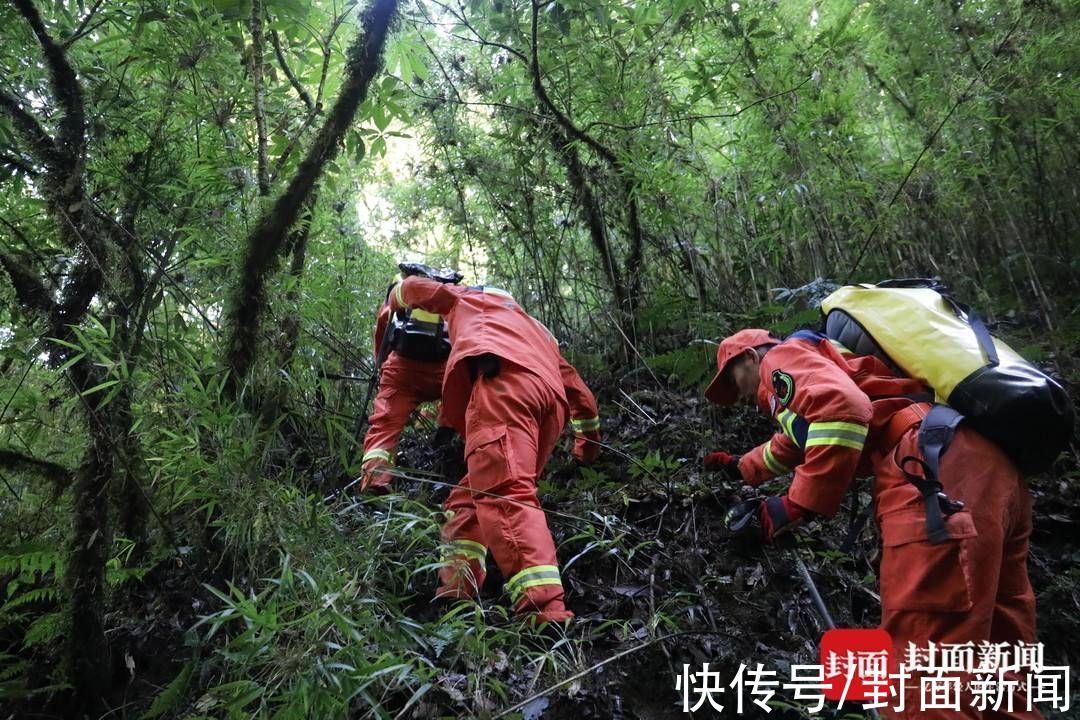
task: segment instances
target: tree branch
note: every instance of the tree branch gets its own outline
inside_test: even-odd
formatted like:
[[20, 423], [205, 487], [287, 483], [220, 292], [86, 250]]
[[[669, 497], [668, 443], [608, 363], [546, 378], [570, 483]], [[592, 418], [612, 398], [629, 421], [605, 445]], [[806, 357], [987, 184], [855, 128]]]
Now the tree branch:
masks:
[[366, 96], [370, 82], [382, 66], [382, 54], [389, 27], [397, 12], [397, 0], [376, 0], [363, 14], [361, 31], [349, 49], [345, 76], [338, 98], [294, 176], [272, 206], [263, 213], [248, 239], [240, 270], [240, 276], [228, 310], [229, 333], [226, 340], [225, 353], [227, 364], [231, 371], [230, 389], [234, 392], [247, 375], [256, 358], [260, 326], [267, 303], [265, 292], [266, 281], [279, 259], [288, 234], [319, 179], [326, 163], [337, 154], [340, 141]]
[[257, 140], [257, 177], [260, 196], [267, 196], [270, 192], [270, 180], [269, 176], [266, 121], [264, 103], [263, 74], [264, 39], [263, 34], [263, 16], [264, 12], [262, 0], [252, 0], [250, 21], [249, 25], [252, 41], [250, 64], [254, 93], [254, 105], [253, 109], [256, 122]]
[[606, 127], [624, 130], [633, 130], [656, 126], [713, 119], [736, 118], [754, 107], [781, 96], [793, 93], [800, 89], [813, 78], [808, 74], [806, 78], [793, 87], [759, 98], [732, 112], [683, 116], [661, 120], [646, 121], [635, 124], [625, 124], [602, 121], [594, 121], [588, 124], [584, 130], [586, 132], [594, 127]]
[[67, 58], [64, 49], [56, 43], [48, 33], [39, 13], [31, 0], [11, 0], [30, 25], [43, 50], [50, 73], [52, 89], [64, 112], [59, 122], [57, 139], [60, 144], [62, 152], [68, 156], [65, 160], [70, 164], [69, 170], [74, 170], [76, 163], [82, 158], [85, 140], [84, 132], [85, 116], [80, 87], [75, 72]]
[[538, 20], [539, 4], [536, 0], [532, 0], [531, 39], [531, 59], [530, 66], [534, 92], [540, 102], [556, 119], [572, 138], [584, 143], [617, 169], [621, 168], [619, 161], [612, 151], [581, 130], [564, 114], [555, 106], [543, 85], [538, 57]]
[[540, 2], [532, 0], [531, 25], [531, 68], [534, 93], [541, 105], [547, 109], [571, 137], [585, 144], [611, 165], [619, 177], [627, 210], [627, 222], [629, 234], [629, 250], [626, 257], [623, 276], [628, 283], [618, 311], [624, 315], [631, 340], [636, 339], [634, 324], [634, 308], [640, 288], [640, 269], [644, 256], [644, 234], [640, 219], [640, 213], [633, 185], [633, 180], [621, 161], [611, 150], [581, 130], [555, 106], [542, 83], [538, 54], [538, 18]]
[[23, 307], [29, 311], [36, 312], [48, 317], [56, 310], [56, 304], [51, 294], [37, 275], [31, 272], [14, 256], [4, 252], [0, 252], [0, 265], [8, 275], [16, 294], [16, 298]]
[[6, 153], [0, 153], [0, 164], [3, 164], [28, 176], [33, 177], [38, 175], [38, 171], [19, 157]]
[[326, 38], [322, 41], [323, 51], [323, 57], [320, 75], [320, 79], [315, 100], [314, 113], [321, 113], [323, 108], [322, 104], [325, 85], [328, 75], [330, 61], [332, 54], [332, 43], [338, 29], [351, 12], [353, 6], [350, 5], [339, 15], [334, 20], [327, 34]]
[[105, 0], [97, 0], [90, 10], [70, 37], [63, 42], [63, 48], [68, 48], [86, 34], [98, 27], [103, 23], [99, 23], [92, 28], [88, 28], [90, 22], [103, 4]]
[[66, 467], [57, 463], [32, 457], [8, 448], [0, 448], [0, 468], [16, 471], [34, 471], [40, 473], [58, 489], [62, 489], [70, 484], [74, 472]]
[[57, 150], [52, 137], [48, 134], [35, 117], [25, 111], [15, 98], [0, 89], [0, 108], [10, 116], [16, 129], [27, 143], [39, 162], [46, 166], [55, 166], [57, 159]]
[[[488, 40], [482, 36], [469, 22], [465, 14], [464, 9], [459, 6], [459, 11], [455, 12], [456, 11], [438, 0], [432, 0], [433, 3], [446, 11], [468, 29], [476, 38], [475, 42], [486, 47], [492, 47], [503, 50], [515, 56], [523, 62], [528, 64], [528, 58], [520, 51], [510, 46], [500, 43]], [[469, 39], [454, 35], [459, 39], [466, 40]]]
[[909, 120], [915, 120], [917, 115], [914, 106], [909, 102], [896, 90], [881, 77], [874, 66], [870, 65], [862, 56], [856, 54], [855, 58], [858, 63], [863, 69], [871, 82], [877, 85], [879, 89], [885, 91], [904, 111]]
[[[43, 186], [50, 200], [51, 209], [59, 228], [59, 236], [68, 247], [79, 250], [80, 256], [71, 272], [60, 301], [52, 304], [50, 335], [63, 339], [71, 333], [69, 326], [81, 320], [93, 298], [101, 288], [104, 277], [102, 263], [106, 261], [106, 243], [100, 232], [95, 214], [87, 208], [83, 162], [85, 154], [85, 114], [80, 84], [63, 48], [56, 43], [49, 34], [32, 0], [11, 0], [31, 27], [41, 46], [49, 69], [51, 90], [62, 111], [47, 174]], [[40, 147], [43, 142], [39, 131], [25, 125], [26, 119], [21, 117], [25, 133], [31, 131], [37, 136], [34, 140]], [[0, 96], [0, 102], [12, 113], [10, 99]]]
[[599, 201], [586, 179], [585, 169], [579, 155], [577, 146], [562, 132], [553, 127], [551, 140], [557, 155], [562, 161], [572, 188], [583, 219], [589, 231], [592, 242], [601, 259], [603, 267], [610, 281], [617, 305], [621, 307], [626, 303], [626, 290], [619, 267], [613, 255]]
[[300, 98], [304, 103], [310, 113], [315, 113], [315, 105], [310, 95], [300, 82], [288, 64], [281, 45], [280, 38], [276, 30], [271, 29], [270, 34], [271, 40], [279, 66]]

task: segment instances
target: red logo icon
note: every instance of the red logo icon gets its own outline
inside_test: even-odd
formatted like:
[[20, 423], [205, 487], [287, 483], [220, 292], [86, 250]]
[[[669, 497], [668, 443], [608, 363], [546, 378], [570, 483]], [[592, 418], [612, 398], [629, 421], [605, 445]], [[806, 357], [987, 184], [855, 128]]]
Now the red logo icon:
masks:
[[824, 694], [827, 699], [839, 701], [882, 701], [889, 697], [891, 653], [893, 645], [891, 636], [882, 629], [830, 629], [823, 635], [820, 645], [820, 662], [824, 671]]

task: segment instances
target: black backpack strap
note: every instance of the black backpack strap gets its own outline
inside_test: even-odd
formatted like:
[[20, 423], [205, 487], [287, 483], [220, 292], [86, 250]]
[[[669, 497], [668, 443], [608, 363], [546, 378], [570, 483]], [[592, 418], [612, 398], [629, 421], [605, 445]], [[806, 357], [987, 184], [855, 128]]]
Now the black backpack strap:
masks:
[[955, 433], [957, 427], [964, 418], [958, 411], [947, 405], [937, 404], [927, 414], [920, 427], [918, 441], [925, 460], [932, 469], [936, 479], [939, 470], [941, 457], [947, 449]]
[[997, 366], [1000, 362], [998, 354], [992, 338], [986, 326], [974, 311], [968, 311], [968, 321], [987, 360], [990, 365]]
[[[919, 427], [918, 444], [922, 457], [906, 456], [899, 464], [906, 478], [920, 490], [926, 506], [926, 520], [928, 539], [933, 546], [942, 543], [951, 538], [943, 518], [963, 508], [963, 503], [949, 499], [943, 491], [943, 485], [940, 480], [940, 461], [952, 440], [957, 427], [964, 417], [954, 409], [946, 405], [934, 405]], [[905, 468], [910, 462], [920, 466], [922, 474], [909, 473]]]
[[976, 312], [969, 307], [958, 302], [947, 292], [939, 289], [938, 292], [958, 317], [964, 319], [970, 326], [975, 336], [980, 349], [990, 365], [996, 366], [1001, 362], [990, 332]]

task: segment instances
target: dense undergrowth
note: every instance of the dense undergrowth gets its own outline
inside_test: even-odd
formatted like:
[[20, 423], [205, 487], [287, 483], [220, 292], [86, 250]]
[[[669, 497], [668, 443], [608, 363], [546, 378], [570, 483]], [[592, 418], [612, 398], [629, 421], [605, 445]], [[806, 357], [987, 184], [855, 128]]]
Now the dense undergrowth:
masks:
[[[431, 605], [439, 558], [440, 500], [462, 469], [460, 443], [431, 448], [431, 421], [422, 417], [406, 432], [396, 493], [386, 497], [359, 497], [343, 477], [320, 476], [319, 462], [299, 460], [327, 454], [312, 434], [285, 445], [239, 409], [177, 401], [143, 432], [153, 476], [171, 495], [159, 496], [151, 543], [141, 548], [118, 536], [109, 563], [109, 622], [116, 688], [113, 715], [131, 717], [500, 717], [551, 718], [652, 718], [681, 716], [674, 682], [683, 665], [707, 662], [731, 679], [741, 662], [783, 672], [793, 663], [814, 661], [823, 626], [795, 572], [790, 549], [763, 547], [755, 539], [730, 538], [722, 516], [740, 494], [700, 470], [699, 457], [708, 448], [746, 449], [767, 435], [768, 423], [748, 410], [718, 411], [699, 397], [698, 382], [709, 366], [709, 350], [693, 347], [646, 358], [642, 371], [591, 372], [601, 402], [606, 451], [594, 467], [580, 467], [559, 447], [540, 485], [576, 620], [565, 633], [539, 633], [511, 617], [493, 564], [479, 604]], [[63, 715], [64, 672], [53, 663], [63, 631], [61, 585], [64, 557], [39, 541], [8, 547], [0, 558], [5, 594], [0, 616], [2, 692], [11, 711]], [[1039, 601], [1039, 634], [1049, 658], [1067, 665], [1080, 661], [1068, 639], [1078, 633], [1077, 459], [1071, 454], [1060, 459], [1052, 476], [1033, 480], [1036, 519], [1030, 570]], [[813, 567], [826, 602], [841, 625], [874, 626], [878, 614], [873, 523], [862, 530], [847, 553], [848, 520], [869, 501], [868, 483], [860, 482], [835, 520], [810, 526], [798, 550]], [[55, 522], [54, 502], [43, 496], [23, 499], [24, 528], [4, 531], [42, 536], [32, 522]], [[799, 704], [779, 692], [772, 717], [800, 716]], [[194, 397], [214, 395], [193, 375]]]
[[[1080, 4], [1057, 0], [910, 2], [707, 0], [415, 0], [14, 0], [0, 4], [0, 718], [497, 717], [653, 718], [676, 715], [674, 681], [683, 663], [712, 662], [728, 678], [744, 660], [778, 669], [812, 657], [821, 628], [785, 552], [726, 537], [719, 520], [738, 492], [699, 470], [706, 449], [744, 450], [768, 432], [762, 418], [708, 408], [700, 396], [720, 336], [752, 324], [785, 333], [818, 319], [813, 303], [830, 283], [939, 275], [1026, 356], [1078, 385], [1080, 336], [1077, 174]], [[510, 618], [494, 567], [479, 606], [432, 607], [441, 498], [461, 470], [460, 445], [433, 450], [426, 419], [406, 433], [397, 495], [356, 497], [357, 432], [372, 371], [370, 327], [400, 259], [459, 267], [470, 282], [500, 285], [553, 331], [600, 398], [607, 448], [596, 467], [578, 468], [561, 447], [540, 484], [577, 621], [563, 638], [534, 633]], [[1039, 595], [1040, 636], [1054, 661], [1077, 662], [1077, 444], [1047, 476], [1033, 479], [1037, 523], [1030, 565]], [[847, 513], [809, 530], [802, 547], [838, 620], [874, 625], [876, 539], [868, 528], [846, 554]], [[848, 504], [867, 505], [865, 480]]]

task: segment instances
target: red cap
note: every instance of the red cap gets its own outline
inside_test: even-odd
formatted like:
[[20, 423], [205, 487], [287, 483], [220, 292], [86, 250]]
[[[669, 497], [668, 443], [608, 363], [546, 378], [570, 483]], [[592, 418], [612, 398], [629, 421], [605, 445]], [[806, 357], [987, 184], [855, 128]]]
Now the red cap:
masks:
[[709, 385], [705, 390], [704, 395], [709, 401], [721, 405], [734, 405], [738, 399], [738, 391], [729, 378], [724, 377], [724, 373], [729, 362], [747, 350], [766, 345], [774, 345], [781, 342], [767, 331], [762, 329], [751, 328], [742, 330], [726, 338], [720, 342], [717, 353], [717, 372]]

